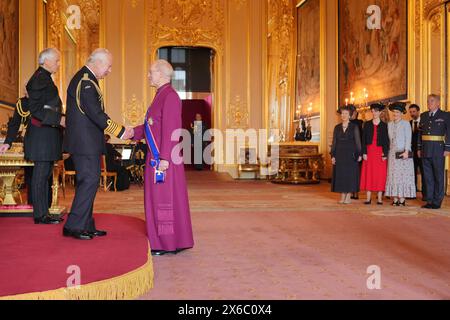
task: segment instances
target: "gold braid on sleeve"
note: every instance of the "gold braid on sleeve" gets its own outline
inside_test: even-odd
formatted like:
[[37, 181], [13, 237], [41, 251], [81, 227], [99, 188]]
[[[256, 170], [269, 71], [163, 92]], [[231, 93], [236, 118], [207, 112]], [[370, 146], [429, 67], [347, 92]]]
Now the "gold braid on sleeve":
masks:
[[115, 136], [119, 138], [124, 129], [124, 127], [123, 126], [118, 124], [112, 120], [108, 118], [107, 123], [108, 127], [105, 130], [105, 132]]

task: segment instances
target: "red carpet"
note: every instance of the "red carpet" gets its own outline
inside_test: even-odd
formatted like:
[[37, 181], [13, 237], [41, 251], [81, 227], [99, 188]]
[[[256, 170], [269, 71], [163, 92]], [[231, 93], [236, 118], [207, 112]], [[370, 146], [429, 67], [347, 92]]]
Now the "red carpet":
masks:
[[68, 266], [79, 266], [81, 271], [81, 286], [127, 274], [143, 266], [149, 262], [149, 247], [143, 220], [129, 217], [112, 215], [96, 215], [96, 222], [97, 228], [108, 231], [108, 236], [103, 238], [97, 238], [91, 241], [82, 241], [61, 236], [63, 225], [53, 226], [35, 225], [31, 218], [0, 218], [0, 297], [59, 289], [67, 286], [67, 280], [73, 273], [67, 273]]

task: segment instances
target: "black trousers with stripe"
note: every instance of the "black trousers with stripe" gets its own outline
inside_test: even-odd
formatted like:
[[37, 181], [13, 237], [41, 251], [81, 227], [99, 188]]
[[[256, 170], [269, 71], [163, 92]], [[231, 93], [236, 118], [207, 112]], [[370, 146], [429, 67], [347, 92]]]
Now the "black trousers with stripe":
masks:
[[99, 186], [100, 172], [100, 155], [90, 156], [72, 155], [72, 157], [76, 173], [76, 183], [75, 196], [72, 205], [71, 210], [64, 228], [73, 231], [82, 232], [87, 231], [92, 232], [96, 229], [93, 217], [93, 208], [96, 195]]
[[32, 175], [31, 183], [31, 187], [33, 210], [33, 214], [35, 219], [39, 219], [49, 214], [49, 208], [51, 204], [49, 204], [49, 198], [51, 195], [50, 187], [51, 187], [49, 180], [52, 174], [54, 163], [53, 161], [35, 161], [33, 170]]
[[426, 194], [427, 202], [436, 206], [440, 207], [442, 203], [445, 196], [445, 157], [441, 157], [425, 158], [422, 159], [423, 173], [423, 178], [422, 182], [426, 185]]

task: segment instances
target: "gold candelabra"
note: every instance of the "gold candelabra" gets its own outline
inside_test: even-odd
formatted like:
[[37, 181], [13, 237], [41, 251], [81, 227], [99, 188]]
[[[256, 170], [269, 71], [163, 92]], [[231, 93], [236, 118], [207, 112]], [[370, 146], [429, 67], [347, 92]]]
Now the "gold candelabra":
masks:
[[358, 113], [362, 115], [362, 120], [366, 122], [366, 113], [369, 109], [370, 111], [370, 106], [368, 104], [368, 100], [369, 96], [368, 91], [366, 88], [364, 88], [361, 96], [360, 103], [356, 103], [356, 99], [353, 91], [350, 94], [350, 98], [346, 98], [345, 100], [346, 106], [350, 103], [350, 104], [355, 106]]

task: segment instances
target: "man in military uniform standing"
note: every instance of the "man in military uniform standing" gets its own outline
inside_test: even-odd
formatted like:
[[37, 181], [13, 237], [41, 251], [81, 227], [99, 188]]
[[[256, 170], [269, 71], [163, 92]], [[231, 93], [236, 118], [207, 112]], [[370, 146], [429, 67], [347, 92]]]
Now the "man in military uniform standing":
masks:
[[420, 123], [420, 132], [418, 145], [419, 155], [422, 159], [423, 173], [423, 182], [426, 186], [426, 190], [427, 204], [422, 208], [431, 209], [440, 209], [445, 195], [445, 157], [450, 155], [450, 114], [444, 111], [440, 110], [440, 96], [432, 94], [428, 98], [428, 106], [429, 112], [422, 113]]
[[6, 136], [4, 143], [0, 147], [0, 154], [2, 154], [9, 150], [14, 142], [16, 141], [21, 125], [24, 125], [24, 129], [29, 125], [30, 115], [28, 101], [28, 97], [24, 96], [17, 101], [13, 116], [8, 123], [8, 128]]
[[62, 102], [59, 96], [58, 89], [52, 80], [52, 75], [58, 71], [60, 66], [60, 55], [59, 51], [53, 48], [48, 48], [41, 52], [39, 56], [39, 67], [28, 82], [26, 87], [29, 97], [28, 105], [31, 119], [25, 136], [24, 145], [25, 159], [29, 160], [34, 162], [33, 174], [31, 184], [31, 189], [33, 196], [33, 209], [34, 219], [36, 224], [59, 224], [62, 220], [50, 217], [48, 200], [49, 196], [49, 179], [53, 170], [54, 162], [61, 159], [62, 155], [62, 130], [65, 125], [65, 119], [62, 114]]
[[82, 240], [90, 240], [95, 237], [106, 236], [107, 232], [96, 229], [93, 217], [93, 207], [100, 177], [101, 165], [101, 155], [106, 153], [104, 132], [123, 139], [130, 139], [134, 134], [133, 129], [127, 129], [111, 120], [105, 112], [102, 94], [97, 80], [105, 78], [111, 72], [112, 64], [112, 56], [107, 49], [97, 49], [92, 53], [84, 67], [77, 72], [71, 81], [67, 91], [67, 125], [64, 145], [67, 152], [71, 154], [75, 168], [77, 181], [75, 195], [69, 215], [62, 235]]
[[[6, 153], [12, 146], [12, 144], [18, 140], [19, 131], [22, 125], [24, 131], [29, 126], [30, 120], [29, 104], [28, 93], [23, 97], [18, 99], [15, 110], [13, 116], [8, 123], [8, 127], [6, 137], [4, 143], [0, 147], [0, 155]], [[33, 166], [28, 166], [24, 168], [25, 176], [25, 183], [28, 188], [28, 204], [32, 204], [32, 192], [31, 185], [33, 170]], [[50, 206], [52, 202], [52, 174], [49, 179], [49, 194], [48, 192], [49, 206]]]

